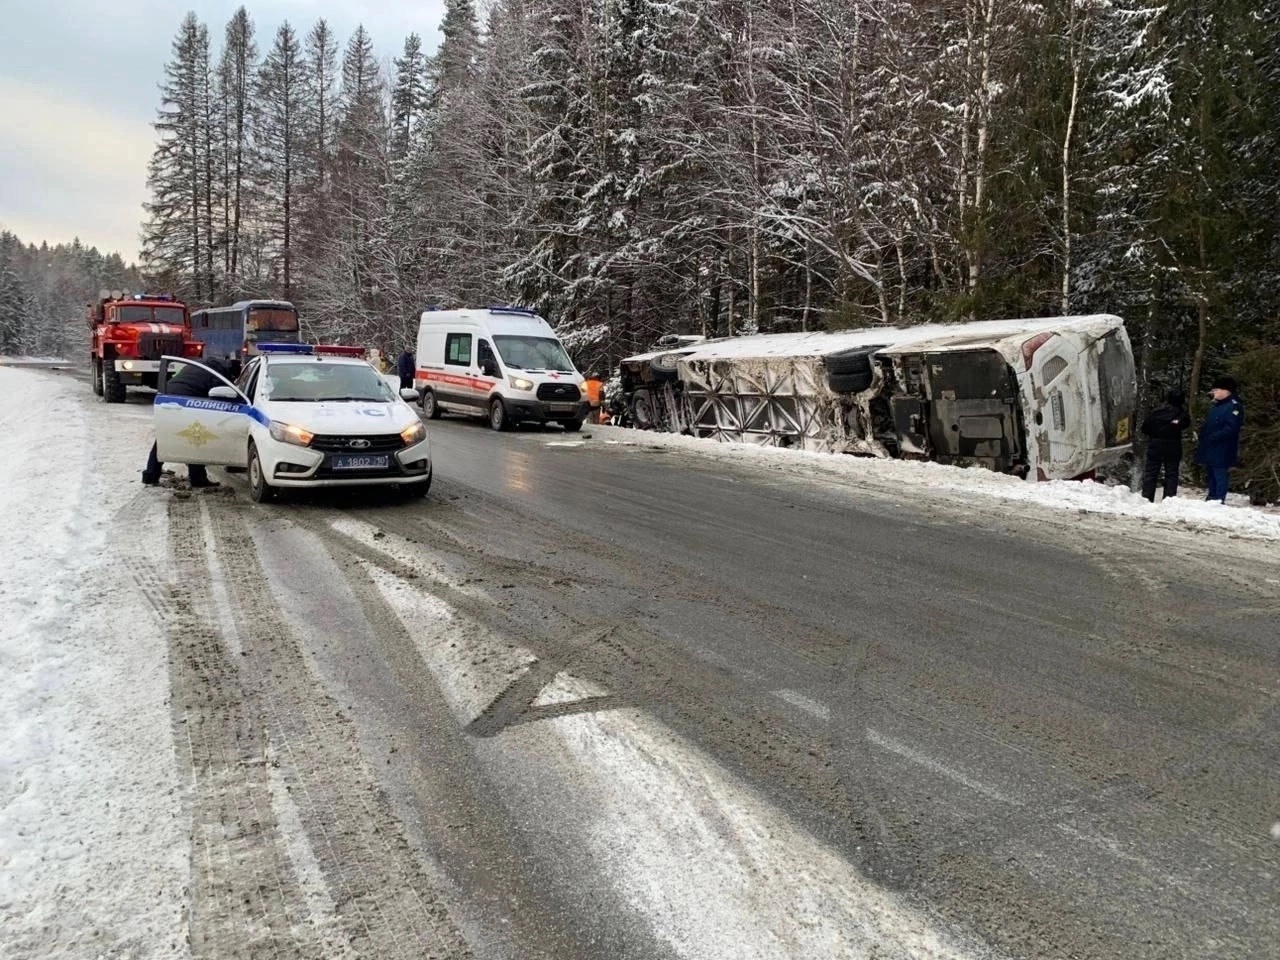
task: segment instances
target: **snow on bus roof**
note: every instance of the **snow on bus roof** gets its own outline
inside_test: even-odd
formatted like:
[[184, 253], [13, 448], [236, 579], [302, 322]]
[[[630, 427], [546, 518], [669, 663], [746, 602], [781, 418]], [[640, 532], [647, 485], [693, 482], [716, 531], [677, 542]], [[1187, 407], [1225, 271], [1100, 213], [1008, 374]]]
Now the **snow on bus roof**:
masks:
[[1094, 333], [1102, 333], [1122, 322], [1118, 316], [1099, 314], [1083, 316], [976, 321], [963, 324], [925, 324], [907, 328], [877, 327], [825, 332], [769, 334], [713, 340], [692, 346], [678, 346], [655, 350], [626, 358], [626, 362], [644, 361], [668, 353], [679, 353], [682, 360], [690, 361], [739, 358], [824, 356], [836, 352], [863, 347], [880, 347], [897, 350], [906, 346], [940, 348], [1001, 340], [1005, 338], [1050, 330], [1081, 330]]

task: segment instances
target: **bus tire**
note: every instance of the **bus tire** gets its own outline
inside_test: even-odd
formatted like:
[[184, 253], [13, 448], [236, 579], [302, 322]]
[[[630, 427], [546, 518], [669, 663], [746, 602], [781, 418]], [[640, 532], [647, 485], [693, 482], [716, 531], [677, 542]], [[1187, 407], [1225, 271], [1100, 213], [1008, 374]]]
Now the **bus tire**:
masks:
[[673, 382], [678, 379], [678, 364], [681, 354], [671, 353], [657, 355], [649, 361], [649, 370], [654, 381], [662, 383]]
[[873, 374], [869, 371], [839, 373], [829, 372], [827, 376], [828, 386], [833, 392], [849, 394], [860, 393], [868, 389], [873, 381]]

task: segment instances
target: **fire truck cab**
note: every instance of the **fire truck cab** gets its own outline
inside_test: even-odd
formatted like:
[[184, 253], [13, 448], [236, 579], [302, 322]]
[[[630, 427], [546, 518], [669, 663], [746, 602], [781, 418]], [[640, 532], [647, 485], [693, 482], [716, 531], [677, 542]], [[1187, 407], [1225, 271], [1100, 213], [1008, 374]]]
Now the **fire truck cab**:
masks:
[[202, 356], [203, 345], [192, 338], [188, 308], [169, 294], [149, 294], [102, 290], [96, 303], [88, 304], [88, 324], [92, 332], [91, 359], [94, 392], [109, 403], [124, 403], [128, 386], [157, 387], [161, 356], [174, 355], [194, 358]]

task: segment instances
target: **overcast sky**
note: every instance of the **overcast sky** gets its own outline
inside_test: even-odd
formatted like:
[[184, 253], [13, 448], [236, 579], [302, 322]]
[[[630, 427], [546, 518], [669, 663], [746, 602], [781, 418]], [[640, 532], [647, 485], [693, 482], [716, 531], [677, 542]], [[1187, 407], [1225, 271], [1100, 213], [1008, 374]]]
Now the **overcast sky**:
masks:
[[[209, 29], [215, 57], [221, 48], [225, 24], [241, 3], [210, 0], [123, 0], [107, 6], [92, 0], [2, 0], [4, 28], [0, 33], [0, 227], [16, 233], [24, 242], [70, 242], [75, 236], [104, 252], [118, 251], [129, 261], [137, 256], [147, 165], [155, 141], [151, 126], [159, 101], [158, 87], [182, 18], [192, 9]], [[416, 31], [430, 53], [437, 47], [444, 0], [261, 0], [244, 4], [254, 22], [260, 55], [266, 52], [280, 23], [287, 19], [304, 37], [316, 19], [324, 16], [343, 45], [359, 23], [364, 23], [385, 63], [401, 51], [405, 36]]]

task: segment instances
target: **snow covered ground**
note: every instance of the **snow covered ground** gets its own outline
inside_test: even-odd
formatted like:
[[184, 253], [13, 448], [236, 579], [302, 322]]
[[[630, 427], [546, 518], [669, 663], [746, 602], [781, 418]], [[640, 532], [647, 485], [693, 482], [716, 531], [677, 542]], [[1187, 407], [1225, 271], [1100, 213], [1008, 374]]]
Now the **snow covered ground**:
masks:
[[598, 425], [583, 429], [589, 439], [567, 443], [597, 442], [678, 448], [716, 459], [749, 461], [768, 469], [802, 478], [816, 476], [899, 491], [913, 500], [942, 496], [965, 499], [986, 499], [1088, 513], [1126, 517], [1156, 528], [1161, 526], [1263, 540], [1280, 540], [1280, 509], [1252, 507], [1243, 495], [1231, 494], [1226, 504], [1204, 501], [1205, 490], [1183, 487], [1176, 498], [1151, 503], [1127, 487], [1087, 481], [1030, 482], [978, 468], [967, 469], [926, 462], [884, 460], [715, 441], [674, 434], [632, 430]]
[[0, 958], [186, 957], [183, 911], [188, 854], [169, 711], [166, 645], [158, 619], [137, 588], [164, 559], [164, 507], [136, 482], [150, 439], [150, 408], [123, 408], [112, 447], [99, 447], [85, 422], [82, 385], [3, 365], [0, 369], [0, 410], [13, 411], [0, 438], [0, 649], [0, 887]]

